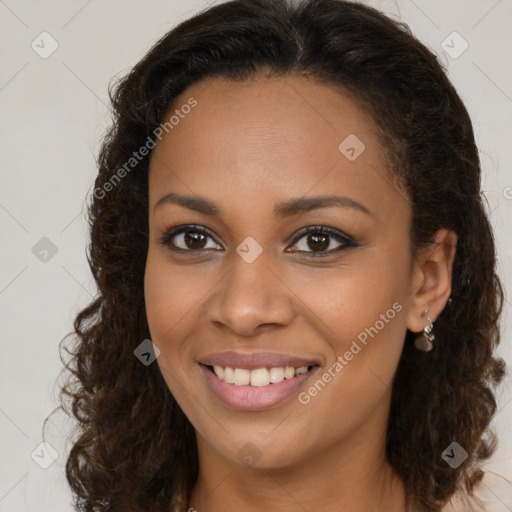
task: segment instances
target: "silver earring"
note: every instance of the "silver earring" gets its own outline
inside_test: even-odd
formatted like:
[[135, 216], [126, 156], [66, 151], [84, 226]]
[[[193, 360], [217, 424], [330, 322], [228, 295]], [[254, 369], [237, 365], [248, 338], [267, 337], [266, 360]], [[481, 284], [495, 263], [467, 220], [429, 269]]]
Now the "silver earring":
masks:
[[421, 334], [416, 336], [414, 344], [417, 349], [424, 352], [428, 352], [432, 350], [433, 346], [432, 342], [434, 341], [435, 337], [433, 333], [433, 324], [429, 316], [429, 312], [428, 307], [424, 312], [422, 316], [424, 316], [427, 318], [427, 322]]

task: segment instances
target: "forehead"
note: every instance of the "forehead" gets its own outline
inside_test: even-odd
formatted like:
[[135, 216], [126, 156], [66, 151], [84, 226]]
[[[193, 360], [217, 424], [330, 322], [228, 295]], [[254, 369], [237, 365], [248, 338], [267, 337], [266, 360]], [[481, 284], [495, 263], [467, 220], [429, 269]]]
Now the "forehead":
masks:
[[[174, 114], [173, 127], [166, 132], [153, 151], [150, 164], [150, 205], [155, 203], [163, 193], [172, 191], [205, 196], [242, 205], [272, 203], [279, 198], [340, 192], [364, 203], [375, 204], [397, 201], [402, 195], [392, 183], [376, 128], [371, 119], [353, 100], [332, 87], [301, 77], [262, 78], [238, 82], [218, 78], [209, 78], [196, 83], [182, 93], [164, 117], [164, 121]], [[192, 109], [182, 107], [192, 101], [197, 102]]]

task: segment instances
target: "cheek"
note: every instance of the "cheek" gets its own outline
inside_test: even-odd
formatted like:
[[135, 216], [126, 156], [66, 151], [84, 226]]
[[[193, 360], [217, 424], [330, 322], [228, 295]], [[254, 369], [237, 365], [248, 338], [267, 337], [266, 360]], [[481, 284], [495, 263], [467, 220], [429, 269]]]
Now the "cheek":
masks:
[[147, 257], [144, 285], [147, 318], [152, 341], [161, 351], [156, 361], [168, 388], [188, 418], [198, 430], [210, 434], [214, 439], [222, 438], [223, 431], [218, 432], [212, 426], [211, 418], [215, 416], [215, 411], [211, 411], [195, 384], [201, 380], [202, 376], [191, 352], [193, 345], [189, 340], [198, 324], [198, 316], [201, 312], [201, 300], [215, 284], [216, 280], [210, 280], [207, 272], [199, 272], [171, 265], [167, 259], [156, 251], [150, 249]]
[[190, 276], [171, 265], [159, 251], [150, 249], [148, 253], [144, 282], [144, 289], [147, 320], [153, 343], [162, 351], [157, 363], [169, 366], [169, 370], [177, 371], [180, 364], [188, 360], [184, 357], [184, 351], [188, 346], [185, 342], [187, 327], [195, 313], [194, 308], [208, 289], [204, 281]]
[[187, 355], [188, 346], [185, 342], [187, 321], [192, 309], [197, 302], [197, 288], [188, 284], [181, 273], [172, 267], [159, 250], [150, 248], [147, 259], [144, 281], [144, 287], [146, 314], [152, 342], [159, 348], [160, 352], [156, 362], [169, 389], [175, 398], [182, 406], [186, 405], [187, 395], [182, 396], [182, 384], [190, 376], [191, 366], [191, 357]]
[[207, 271], [199, 272], [191, 267], [173, 265], [166, 256], [163, 250], [150, 248], [147, 257], [144, 281], [144, 288], [147, 317], [150, 329], [155, 338], [162, 343], [166, 344], [170, 338], [179, 339], [178, 332], [183, 332], [183, 326], [190, 322], [193, 315], [197, 315], [197, 309], [208, 292], [214, 284], [211, 273]]
[[317, 270], [291, 273], [285, 278], [301, 304], [306, 306], [302, 309], [338, 355], [350, 349], [352, 341], [358, 339], [362, 342], [375, 338], [380, 339], [380, 345], [385, 345], [401, 339], [405, 329], [405, 317], [399, 313], [406, 308], [408, 289], [408, 256], [406, 251], [385, 252], [381, 249], [371, 250], [346, 259], [341, 266], [320, 272]]
[[346, 267], [333, 271], [332, 275], [317, 281], [314, 288], [305, 280], [300, 280], [297, 291], [314, 315], [317, 329], [330, 345], [332, 357], [327, 367], [331, 369], [324, 378], [331, 391], [323, 391], [324, 387], [321, 382], [304, 397], [304, 401], [317, 401], [323, 407], [345, 417], [347, 410], [358, 411], [363, 414], [374, 406], [388, 390], [400, 358], [406, 331], [406, 316], [408, 292], [408, 254], [406, 250], [384, 251], [379, 247], [379, 254], [370, 252], [356, 262], [347, 262]]
[[405, 319], [404, 308], [400, 300], [393, 301], [389, 290], [375, 289], [370, 296], [364, 294], [358, 287], [350, 298], [348, 287], [341, 303], [352, 298], [352, 302], [346, 302], [327, 316], [320, 317], [336, 335], [331, 341], [333, 356], [298, 397], [302, 414], [308, 417], [307, 430], [312, 446], [327, 447], [333, 442], [360, 428], [375, 411], [379, 411], [376, 417], [385, 425], [388, 404], [391, 394], [391, 385], [400, 357], [405, 335]]

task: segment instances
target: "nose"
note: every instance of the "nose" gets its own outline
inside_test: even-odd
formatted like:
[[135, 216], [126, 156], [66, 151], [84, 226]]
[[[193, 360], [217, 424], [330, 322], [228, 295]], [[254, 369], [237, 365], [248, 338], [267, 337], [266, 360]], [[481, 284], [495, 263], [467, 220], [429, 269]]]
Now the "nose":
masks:
[[209, 320], [218, 326], [227, 329], [239, 336], [253, 336], [266, 330], [288, 325], [292, 322], [296, 314], [293, 305], [293, 293], [280, 277], [278, 271], [270, 268], [261, 256], [251, 263], [245, 261], [236, 254], [235, 260], [227, 273], [221, 281], [214, 300], [210, 302], [209, 312]]

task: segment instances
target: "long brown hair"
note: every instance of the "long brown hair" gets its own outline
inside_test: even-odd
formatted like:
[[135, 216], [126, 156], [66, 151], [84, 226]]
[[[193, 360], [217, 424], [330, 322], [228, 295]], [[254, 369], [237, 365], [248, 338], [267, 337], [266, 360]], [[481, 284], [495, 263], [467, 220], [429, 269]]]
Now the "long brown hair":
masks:
[[[89, 202], [90, 244], [87, 258], [98, 289], [97, 297], [75, 317], [75, 346], [67, 348], [69, 377], [60, 394], [64, 408], [78, 420], [80, 434], [73, 444], [65, 468], [78, 510], [120, 512], [185, 510], [199, 470], [194, 430], [169, 391], [156, 364], [145, 367], [134, 355], [135, 348], [150, 336], [144, 308], [143, 280], [148, 241], [148, 155], [117, 179], [121, 168], [152, 137], [173, 100], [191, 84], [209, 75], [244, 81], [264, 69], [275, 75], [301, 75], [338, 87], [354, 98], [379, 126], [390, 168], [409, 196], [413, 212], [411, 243], [414, 251], [431, 241], [433, 234], [442, 227], [456, 231], [458, 241], [452, 276], [452, 300], [435, 322], [436, 345], [428, 355], [415, 349], [409, 331], [394, 382], [386, 448], [389, 462], [404, 482], [409, 499], [421, 510], [435, 512], [460, 487], [469, 493], [482, 474], [478, 464], [491, 455], [496, 441], [487, 428], [496, 409], [493, 387], [503, 378], [504, 362], [492, 356], [499, 339], [498, 322], [504, 294], [495, 269], [495, 246], [480, 187], [481, 170], [470, 117], [436, 57], [401, 25], [369, 7], [341, 0], [234, 0], [211, 7], [180, 24], [158, 41], [111, 93], [113, 123], [102, 144], [98, 160], [99, 172]], [[455, 470], [440, 455], [454, 440], [465, 449], [469, 457]]]

